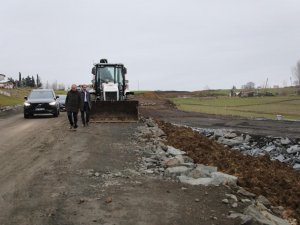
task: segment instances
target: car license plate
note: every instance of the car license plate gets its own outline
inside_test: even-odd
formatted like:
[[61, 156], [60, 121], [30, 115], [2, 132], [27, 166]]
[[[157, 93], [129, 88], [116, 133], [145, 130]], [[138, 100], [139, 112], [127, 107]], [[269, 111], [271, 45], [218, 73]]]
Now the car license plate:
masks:
[[45, 108], [36, 108], [36, 111], [41, 111], [45, 110]]

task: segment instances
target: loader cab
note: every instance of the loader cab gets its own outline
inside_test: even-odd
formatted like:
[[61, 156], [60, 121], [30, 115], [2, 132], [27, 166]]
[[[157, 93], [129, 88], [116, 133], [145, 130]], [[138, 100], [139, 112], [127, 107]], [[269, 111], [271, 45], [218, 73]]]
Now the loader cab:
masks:
[[106, 62], [99, 62], [101, 63], [94, 64], [94, 66], [92, 70], [92, 74], [94, 75], [93, 82], [93, 87], [96, 93], [95, 93], [97, 97], [101, 100], [121, 100], [124, 98], [125, 94], [126, 85], [125, 80], [125, 74], [127, 73], [127, 69], [125, 68], [123, 64], [110, 64]]

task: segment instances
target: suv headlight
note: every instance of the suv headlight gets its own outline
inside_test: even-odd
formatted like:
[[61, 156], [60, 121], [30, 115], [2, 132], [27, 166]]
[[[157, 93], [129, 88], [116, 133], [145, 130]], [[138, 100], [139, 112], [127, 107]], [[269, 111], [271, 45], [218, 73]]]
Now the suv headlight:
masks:
[[30, 106], [30, 103], [26, 102], [25, 101], [24, 106]]
[[48, 104], [53, 106], [57, 103], [55, 101], [51, 102]]

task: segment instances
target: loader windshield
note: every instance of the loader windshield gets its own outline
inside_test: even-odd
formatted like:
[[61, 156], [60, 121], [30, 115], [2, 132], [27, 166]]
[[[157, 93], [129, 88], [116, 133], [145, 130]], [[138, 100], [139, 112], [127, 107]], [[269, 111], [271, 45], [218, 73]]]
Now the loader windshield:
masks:
[[108, 82], [118, 83], [121, 84], [123, 83], [122, 68], [111, 66], [105, 66], [107, 67], [102, 67], [98, 68], [97, 73], [97, 78], [99, 83]]

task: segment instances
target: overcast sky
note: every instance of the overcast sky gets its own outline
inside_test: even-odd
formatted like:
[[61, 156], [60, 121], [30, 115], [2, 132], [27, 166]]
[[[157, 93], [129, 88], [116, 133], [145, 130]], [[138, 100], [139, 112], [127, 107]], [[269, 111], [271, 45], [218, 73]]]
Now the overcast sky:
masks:
[[291, 68], [300, 58], [300, 0], [156, 0], [105, 0], [1, 0], [0, 9], [0, 72], [17, 79], [19, 70], [24, 75], [40, 74], [43, 82], [56, 80], [67, 85], [74, 83], [88, 83], [91, 79], [91, 69], [94, 62], [98, 62], [102, 58], [106, 58], [111, 62], [123, 62], [128, 70], [127, 78], [132, 89], [149, 90], [198, 90], [208, 87], [212, 89], [219, 88], [231, 88], [233, 84], [239, 87], [250, 80], [261, 86], [268, 77], [270, 84], [290, 84]]

